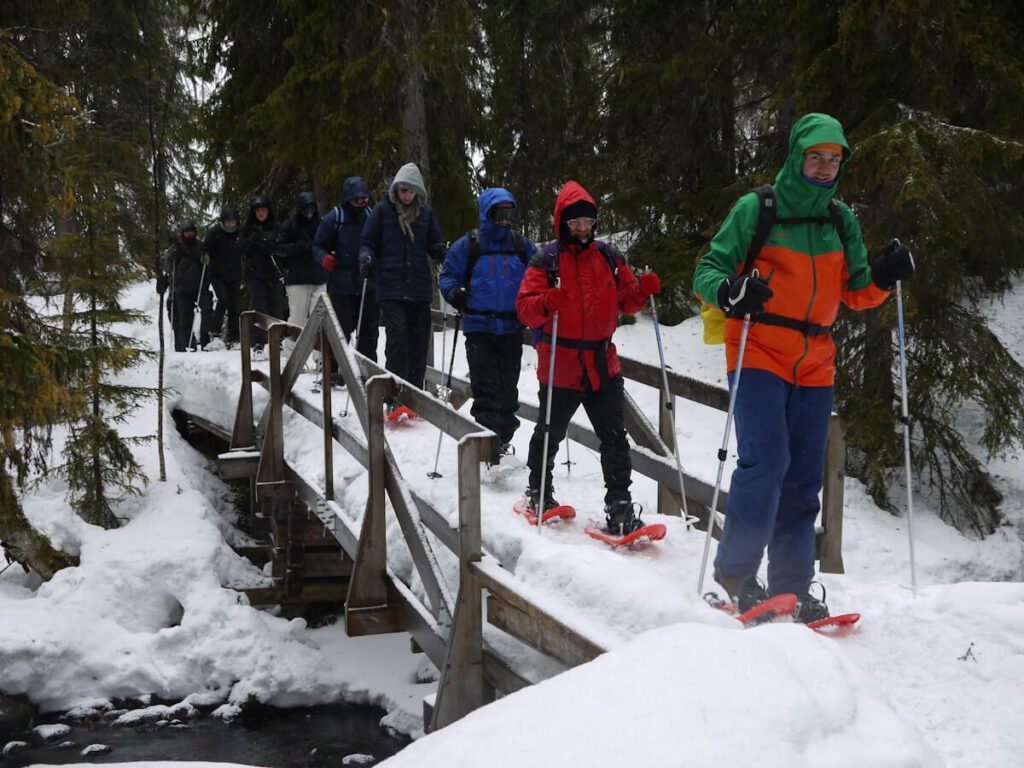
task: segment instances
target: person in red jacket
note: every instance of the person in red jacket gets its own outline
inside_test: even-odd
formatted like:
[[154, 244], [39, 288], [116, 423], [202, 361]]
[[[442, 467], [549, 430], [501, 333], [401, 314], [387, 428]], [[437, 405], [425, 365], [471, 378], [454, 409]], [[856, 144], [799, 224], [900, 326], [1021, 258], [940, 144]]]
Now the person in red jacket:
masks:
[[[602, 470], [606, 487], [605, 506], [608, 532], [625, 534], [642, 527], [629, 491], [632, 468], [624, 421], [624, 388], [621, 367], [612, 338], [620, 312], [633, 315], [642, 309], [650, 296], [660, 292], [660, 279], [651, 272], [638, 279], [620, 253], [610, 245], [594, 239], [598, 210], [595, 201], [578, 182], [569, 180], [558, 194], [554, 211], [554, 229], [558, 239], [533, 256], [522, 281], [516, 303], [519, 319], [541, 335], [537, 341], [540, 413], [545, 414], [548, 394], [548, 376], [554, 316], [558, 319], [546, 473], [544, 510], [558, 505], [553, 497], [552, 470], [559, 443], [565, 437], [570, 419], [582, 404], [600, 441]], [[540, 419], [529, 444], [527, 498], [534, 512], [540, 507], [541, 468], [545, 425]]]

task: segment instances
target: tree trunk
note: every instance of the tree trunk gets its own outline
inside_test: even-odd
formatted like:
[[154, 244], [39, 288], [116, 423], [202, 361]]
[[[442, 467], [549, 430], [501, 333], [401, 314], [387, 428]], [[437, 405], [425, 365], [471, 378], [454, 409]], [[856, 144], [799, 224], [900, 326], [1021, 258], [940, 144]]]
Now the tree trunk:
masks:
[[48, 538], [34, 528], [24, 515], [16, 496], [10, 474], [5, 470], [0, 472], [0, 540], [7, 556], [34, 571], [45, 580], [50, 580], [61, 568], [78, 566], [78, 559], [53, 547]]
[[415, 162], [425, 177], [429, 177], [429, 149], [426, 112], [424, 97], [425, 91], [425, 73], [417, 51], [419, 40], [418, 2], [403, 2], [400, 22], [402, 47], [405, 55], [409, 57], [409, 64], [403, 80], [401, 91], [402, 98], [401, 117], [403, 162]]

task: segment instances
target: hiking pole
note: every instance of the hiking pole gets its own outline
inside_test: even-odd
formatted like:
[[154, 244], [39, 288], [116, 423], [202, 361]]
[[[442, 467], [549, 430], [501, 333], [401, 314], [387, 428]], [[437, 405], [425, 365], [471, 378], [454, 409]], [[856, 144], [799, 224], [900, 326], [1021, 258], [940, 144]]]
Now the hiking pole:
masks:
[[[727, 418], [721, 446], [718, 452], [719, 463], [715, 487], [709, 511], [707, 529], [699, 575], [698, 588], [698, 595], [702, 595], [704, 579], [709, 551], [715, 523], [717, 503], [721, 487], [730, 433], [742, 368], [743, 359], [751, 318], [749, 313], [744, 316], [739, 346], [735, 375], [731, 387]], [[755, 268], [751, 273], [752, 278], [756, 279], [759, 271]]]
[[561, 463], [567, 467], [567, 475], [571, 475], [571, 466], [577, 462], [572, 461], [570, 455], [570, 445], [571, 441], [567, 437], [566, 442], [566, 460]]
[[[555, 311], [553, 315], [549, 365], [548, 370], [548, 382], [544, 421], [544, 430], [541, 469], [541, 480], [536, 512], [538, 536], [543, 528], [543, 516], [545, 509], [547, 477], [547, 459], [549, 448], [550, 427], [554, 382], [555, 360], [556, 354], [559, 312]], [[560, 279], [556, 278], [554, 288], [560, 288]]]
[[907, 492], [907, 513], [909, 548], [909, 557], [911, 577], [911, 589], [916, 598], [916, 571], [913, 526], [913, 504], [911, 454], [910, 439], [910, 422], [908, 408], [907, 377], [905, 342], [904, 317], [901, 281], [896, 281], [896, 290], [898, 317], [898, 332], [899, 364], [901, 384], [901, 421], [903, 425], [903, 440], [904, 446]]
[[[447, 375], [447, 381], [444, 387], [444, 395], [443, 400], [447, 404], [450, 397], [452, 376], [459, 332], [462, 314], [458, 313], [456, 317], [451, 357]], [[428, 473], [428, 477], [432, 479], [442, 478], [442, 474], [437, 471], [439, 456], [443, 434], [443, 430], [439, 430], [437, 446], [433, 471]]]
[[[358, 350], [358, 344], [360, 336], [367, 290], [368, 281], [364, 279], [361, 300], [360, 299], [359, 315], [357, 321], [357, 327], [355, 333], [355, 341], [354, 345]], [[351, 395], [350, 389], [346, 386], [346, 402], [343, 410], [341, 411], [340, 416], [344, 417], [348, 415], [348, 408], [350, 403]]]
[[684, 482], [684, 476], [681, 467], [678, 436], [676, 432], [676, 422], [672, 396], [669, 385], [658, 316], [655, 299], [651, 294], [650, 303], [660, 360], [665, 401], [665, 407], [669, 416], [676, 467], [678, 476], [684, 521], [689, 525], [692, 521], [689, 515]]
[[[202, 312], [200, 304], [204, 286], [205, 277], [207, 266], [203, 264], [199, 288], [194, 305], [194, 315], [189, 344], [189, 348], [195, 351], [201, 348], [200, 342], [202, 323]], [[198, 318], [200, 331], [197, 331], [196, 324]]]

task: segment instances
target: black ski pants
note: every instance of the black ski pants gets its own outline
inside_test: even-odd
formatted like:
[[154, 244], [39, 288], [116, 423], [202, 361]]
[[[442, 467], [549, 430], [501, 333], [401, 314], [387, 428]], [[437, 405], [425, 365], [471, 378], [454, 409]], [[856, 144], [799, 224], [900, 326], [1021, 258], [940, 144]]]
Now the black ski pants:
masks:
[[[278, 279], [266, 279], [253, 276], [245, 278], [250, 296], [250, 309], [266, 314], [278, 319], [285, 320], [287, 316], [285, 302], [285, 296], [283, 286]], [[265, 345], [267, 340], [266, 331], [254, 326], [251, 340], [253, 345]]]
[[[174, 292], [172, 298], [174, 303], [172, 317], [175, 351], [182, 352], [190, 345], [191, 341], [196, 295], [191, 292]], [[200, 319], [200, 337], [198, 341], [200, 346], [206, 346], [209, 342], [210, 323], [212, 315], [212, 299], [208, 290], [204, 290], [199, 293]]]
[[[347, 342], [358, 329], [359, 333], [356, 346], [358, 352], [376, 362], [379, 332], [380, 309], [376, 297], [376, 292], [367, 289], [361, 326], [359, 322], [359, 313], [362, 294], [351, 295], [345, 294], [328, 294], [340, 324]], [[335, 362], [333, 370], [338, 370]]]
[[[624, 380], [620, 375], [611, 378], [597, 391], [584, 391], [557, 387], [553, 388], [549, 442], [546, 471], [547, 475], [546, 496], [553, 496], [552, 473], [559, 444], [565, 438], [570, 420], [580, 405], [584, 407], [599, 440], [602, 471], [606, 488], [605, 503], [621, 500], [629, 501], [632, 469], [630, 451], [624, 424]], [[528, 459], [530, 488], [539, 490], [544, 434], [544, 417], [547, 401], [548, 387], [542, 384], [539, 392], [540, 418], [530, 442]]]
[[465, 333], [466, 352], [473, 398], [471, 414], [479, 424], [495, 432], [502, 444], [510, 442], [520, 423], [515, 414], [519, 406], [518, 384], [521, 366], [522, 346], [522, 333], [500, 335], [484, 333]]
[[239, 280], [228, 280], [218, 277], [213, 277], [211, 282], [216, 298], [216, 302], [211, 323], [211, 332], [217, 334], [222, 332], [225, 316], [227, 320], [227, 327], [224, 333], [224, 343], [229, 344], [237, 342], [239, 338], [239, 321], [238, 317], [239, 295]]
[[422, 388], [425, 375], [431, 328], [431, 308], [429, 302], [399, 301], [388, 300], [379, 302], [386, 334], [385, 352], [386, 362], [386, 369], [417, 387]]

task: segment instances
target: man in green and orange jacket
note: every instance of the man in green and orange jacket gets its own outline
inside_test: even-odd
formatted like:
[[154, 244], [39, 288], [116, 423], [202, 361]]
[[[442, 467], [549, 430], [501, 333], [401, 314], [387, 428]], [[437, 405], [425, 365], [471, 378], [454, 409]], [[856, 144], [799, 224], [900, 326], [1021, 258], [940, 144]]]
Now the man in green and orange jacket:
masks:
[[[830, 203], [850, 151], [840, 122], [827, 115], [812, 112], [800, 118], [791, 129], [788, 157], [775, 182], [776, 219], [760, 252], [747, 257], [757, 226], [761, 203], [757, 193], [745, 194], [733, 207], [695, 271], [694, 290], [703, 301], [714, 304], [726, 313], [726, 355], [730, 386], [735, 379], [743, 317], [752, 316], [734, 411], [739, 459], [731, 480], [725, 524], [715, 561], [715, 578], [743, 611], [772, 595], [792, 592], [799, 597], [796, 620], [811, 621], [829, 615], [823, 599], [808, 593], [814, 575], [815, 523], [823, 477], [825, 449], [833, 400], [836, 349], [829, 331], [842, 302], [854, 310], [881, 305], [897, 281], [911, 277], [915, 268], [909, 249], [895, 240], [870, 264], [858, 221], [850, 209], [839, 202], [840, 228], [830, 214]], [[766, 546], [769, 554], [767, 593], [756, 577]]]

